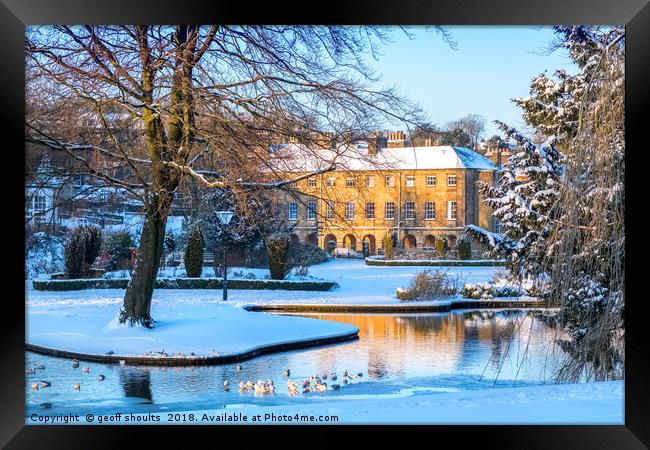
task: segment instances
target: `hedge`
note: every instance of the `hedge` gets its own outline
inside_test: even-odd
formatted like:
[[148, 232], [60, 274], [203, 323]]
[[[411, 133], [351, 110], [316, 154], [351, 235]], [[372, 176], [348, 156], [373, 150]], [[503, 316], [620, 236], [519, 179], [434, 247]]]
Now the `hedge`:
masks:
[[[312, 291], [328, 291], [339, 286], [336, 282], [328, 281], [260, 280], [237, 279], [228, 281], [228, 289], [266, 290], [289, 290]], [[89, 289], [126, 289], [129, 279], [123, 278], [121, 279], [80, 279], [58, 280], [33, 280], [33, 286], [35, 290], [48, 291], [63, 291]], [[155, 288], [162, 289], [223, 289], [222, 278], [158, 278], [155, 284]]]
[[505, 266], [505, 260], [387, 260], [367, 258], [365, 259], [366, 265], [377, 266]]

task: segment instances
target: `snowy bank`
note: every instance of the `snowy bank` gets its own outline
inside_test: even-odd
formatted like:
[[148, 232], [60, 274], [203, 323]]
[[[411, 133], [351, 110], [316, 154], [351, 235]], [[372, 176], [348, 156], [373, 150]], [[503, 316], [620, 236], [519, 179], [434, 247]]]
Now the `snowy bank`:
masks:
[[88, 295], [88, 291], [57, 293], [54, 301], [28, 301], [26, 342], [35, 350], [49, 349], [88, 355], [89, 360], [105, 359], [116, 362], [122, 358], [130, 362], [145, 363], [142, 358], [156, 359], [159, 364], [179, 364], [179, 359], [191, 359], [193, 364], [226, 362], [253, 356], [271, 350], [278, 351], [308, 345], [317, 345], [356, 337], [359, 328], [338, 322], [254, 313], [226, 304], [212, 291], [192, 291], [203, 293], [199, 299], [182, 290], [155, 291], [151, 313], [157, 321], [156, 329], [150, 330], [140, 327], [130, 327], [118, 324], [117, 313], [122, 302], [123, 291], [104, 291], [103, 295]]

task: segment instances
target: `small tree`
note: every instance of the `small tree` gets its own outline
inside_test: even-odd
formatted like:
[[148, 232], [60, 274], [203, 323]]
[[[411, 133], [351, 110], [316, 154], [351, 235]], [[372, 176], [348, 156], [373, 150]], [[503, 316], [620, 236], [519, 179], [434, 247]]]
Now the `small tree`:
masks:
[[69, 278], [81, 278], [84, 273], [84, 265], [86, 244], [85, 241], [85, 231], [83, 226], [74, 229], [71, 234], [65, 249], [65, 266], [66, 276]]
[[266, 240], [266, 246], [268, 258], [268, 262], [271, 279], [278, 280], [284, 279], [289, 269], [288, 261], [290, 241], [289, 237], [283, 233], [278, 233], [268, 237]]
[[204, 240], [202, 232], [198, 225], [195, 224], [192, 228], [188, 237], [187, 245], [185, 250], [184, 259], [187, 277], [200, 277], [202, 271], [204, 254]]
[[111, 258], [105, 268], [110, 271], [123, 269], [128, 267], [128, 264], [131, 259], [131, 250], [134, 246], [133, 238], [127, 229], [110, 235], [105, 241], [104, 246], [104, 250], [107, 251]]
[[464, 233], [459, 239], [457, 245], [458, 258], [462, 260], [471, 259], [471, 243], [469, 237]]
[[384, 253], [386, 259], [392, 259], [395, 255], [396, 239], [394, 233], [386, 233], [383, 239], [383, 243]]

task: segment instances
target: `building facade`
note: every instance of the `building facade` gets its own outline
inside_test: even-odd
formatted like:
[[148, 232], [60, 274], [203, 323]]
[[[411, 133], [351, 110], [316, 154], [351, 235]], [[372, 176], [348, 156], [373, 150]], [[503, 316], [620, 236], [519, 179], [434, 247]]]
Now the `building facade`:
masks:
[[320, 174], [297, 182], [294, 188], [300, 193], [286, 196], [288, 220], [294, 224], [292, 240], [318, 246], [328, 251], [343, 247], [371, 255], [382, 253], [384, 236], [392, 233], [397, 237], [398, 245], [406, 251], [419, 248], [434, 248], [436, 240], [445, 239], [450, 248], [454, 248], [458, 237], [463, 234], [465, 225], [474, 224], [494, 231], [494, 222], [491, 209], [480, 201], [476, 184], [478, 180], [493, 184], [497, 167], [488, 159], [469, 149], [448, 146], [410, 147], [395, 146], [377, 150], [381, 155], [394, 162], [380, 169], [368, 163]]

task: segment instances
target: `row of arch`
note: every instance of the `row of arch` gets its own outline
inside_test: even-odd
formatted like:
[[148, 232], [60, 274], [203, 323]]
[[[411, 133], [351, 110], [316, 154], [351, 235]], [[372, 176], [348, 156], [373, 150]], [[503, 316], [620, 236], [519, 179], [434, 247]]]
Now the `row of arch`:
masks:
[[[357, 237], [352, 234], [345, 234], [341, 242], [339, 242], [335, 234], [327, 234], [324, 238], [324, 249], [331, 252], [339, 246], [364, 252], [369, 255], [375, 255], [377, 252], [377, 240], [374, 235], [370, 234], [364, 236], [361, 240], [361, 248], [359, 249], [357, 245]], [[456, 244], [457, 237], [454, 235], [441, 236], [425, 235], [422, 247], [433, 248], [437, 239], [446, 239], [448, 245], [453, 248]], [[402, 246], [406, 251], [417, 248], [417, 240], [415, 236], [411, 234], [406, 234], [402, 239]], [[318, 246], [318, 239], [316, 233], [311, 233], [305, 237], [305, 244]], [[300, 239], [296, 234], [292, 234], [291, 237], [292, 242], [299, 243]]]

